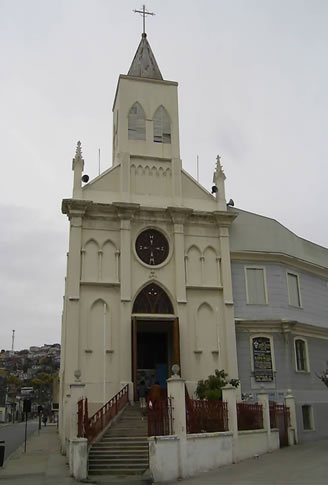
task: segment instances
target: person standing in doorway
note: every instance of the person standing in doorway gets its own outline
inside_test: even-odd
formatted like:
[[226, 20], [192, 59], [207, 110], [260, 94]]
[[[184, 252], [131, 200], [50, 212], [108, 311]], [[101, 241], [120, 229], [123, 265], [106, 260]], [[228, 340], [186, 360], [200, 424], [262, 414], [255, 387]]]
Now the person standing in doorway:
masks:
[[141, 380], [138, 388], [139, 404], [141, 409], [147, 408], [146, 407], [146, 390], [147, 392], [146, 386], [144, 380]]
[[149, 402], [151, 402], [152, 403], [152, 407], [156, 408], [156, 404], [161, 400], [161, 389], [160, 385], [158, 381], [156, 381], [155, 384], [154, 384], [151, 386], [148, 398], [149, 398]]

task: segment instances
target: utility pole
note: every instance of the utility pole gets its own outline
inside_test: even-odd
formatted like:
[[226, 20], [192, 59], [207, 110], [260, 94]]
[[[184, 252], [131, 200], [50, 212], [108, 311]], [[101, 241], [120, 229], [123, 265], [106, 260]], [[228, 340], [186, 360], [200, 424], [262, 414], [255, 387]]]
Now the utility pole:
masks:
[[15, 330], [12, 330], [12, 352], [14, 352], [14, 346], [15, 334]]

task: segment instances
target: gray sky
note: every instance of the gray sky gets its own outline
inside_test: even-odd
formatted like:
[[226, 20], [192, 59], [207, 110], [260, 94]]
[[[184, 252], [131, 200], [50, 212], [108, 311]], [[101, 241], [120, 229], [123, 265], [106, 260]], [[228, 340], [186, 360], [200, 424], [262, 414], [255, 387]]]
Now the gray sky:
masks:
[[[328, 177], [327, 165], [328, 73], [327, 65], [328, 21], [328, 1], [321, 0], [147, 0], [146, 7], [157, 14], [147, 20], [148, 38], [164, 78], [179, 81], [179, 104], [181, 151], [184, 169], [196, 177], [196, 155], [200, 161], [200, 183], [210, 190], [216, 155], [220, 153], [227, 178], [226, 187], [227, 198], [233, 197], [236, 207], [275, 218], [299, 236], [328, 247], [327, 210], [326, 200]], [[143, 19], [131, 11], [143, 5], [134, 0], [0, 0], [0, 49], [1, 71], [0, 114], [2, 190], [0, 201], [1, 240], [0, 348], [10, 349], [12, 328], [16, 331], [16, 349], [60, 341], [61, 312], [68, 241], [68, 221], [61, 213], [61, 200], [71, 196], [72, 180], [71, 164], [77, 140], [81, 139], [86, 171], [92, 179], [98, 172], [98, 148], [101, 148], [101, 170], [105, 170], [111, 163], [112, 104], [119, 74], [126, 74], [140, 40]]]

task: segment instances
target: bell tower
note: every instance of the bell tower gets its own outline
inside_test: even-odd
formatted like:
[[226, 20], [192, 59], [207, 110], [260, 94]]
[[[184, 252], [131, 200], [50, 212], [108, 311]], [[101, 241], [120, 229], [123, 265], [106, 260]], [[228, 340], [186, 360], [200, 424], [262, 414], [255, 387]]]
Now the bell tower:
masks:
[[113, 105], [113, 166], [121, 164], [125, 157], [137, 157], [155, 160], [180, 160], [177, 82], [164, 80], [161, 73], [149, 43], [144, 31], [127, 75], [120, 75]]

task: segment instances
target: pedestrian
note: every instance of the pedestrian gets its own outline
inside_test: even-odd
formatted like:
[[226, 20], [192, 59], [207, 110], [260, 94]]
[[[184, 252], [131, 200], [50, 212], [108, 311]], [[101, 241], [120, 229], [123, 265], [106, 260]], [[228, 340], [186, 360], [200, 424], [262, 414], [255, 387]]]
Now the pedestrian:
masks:
[[156, 408], [156, 404], [161, 400], [161, 389], [160, 385], [158, 381], [156, 381], [155, 384], [152, 385], [150, 389], [148, 399], [149, 397], [149, 404], [151, 401], [151, 408]]
[[46, 414], [43, 414], [42, 420], [44, 425], [45, 426], [46, 426], [48, 418]]
[[146, 385], [144, 380], [141, 380], [139, 385], [138, 388], [139, 404], [141, 409], [147, 408], [146, 407], [146, 394], [147, 390]]

